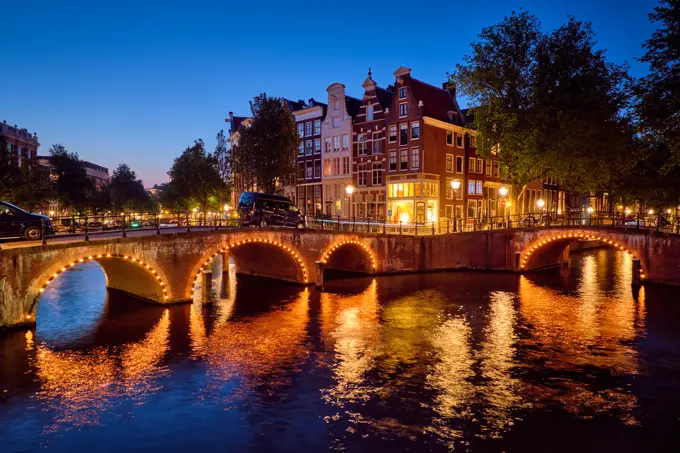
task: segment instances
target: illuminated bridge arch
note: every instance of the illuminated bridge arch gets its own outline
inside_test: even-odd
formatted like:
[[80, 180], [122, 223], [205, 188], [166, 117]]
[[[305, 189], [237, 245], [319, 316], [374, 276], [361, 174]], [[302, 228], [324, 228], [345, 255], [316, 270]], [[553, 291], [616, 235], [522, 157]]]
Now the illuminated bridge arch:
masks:
[[[541, 237], [533, 241], [526, 246], [521, 253], [519, 267], [520, 271], [529, 271], [543, 268], [557, 264], [561, 262], [560, 258], [567, 247], [572, 243], [579, 240], [596, 240], [606, 245], [624, 252], [634, 259], [641, 258], [623, 241], [619, 239], [613, 239], [602, 233], [582, 232], [566, 232], [562, 231], [546, 236]], [[641, 278], [645, 279], [645, 272], [640, 268]]]
[[237, 273], [252, 275], [304, 284], [309, 284], [309, 275], [302, 256], [292, 247], [278, 240], [258, 238], [245, 239], [225, 246], [207, 256], [196, 268], [192, 274], [193, 278], [189, 295], [193, 295], [201, 276], [202, 272], [208, 268], [216, 257], [221, 254], [228, 254], [234, 258]]
[[321, 258], [321, 262], [325, 268], [338, 270], [369, 273], [373, 273], [377, 272], [377, 261], [375, 256], [370, 247], [357, 240], [350, 239], [334, 243], [326, 249]]
[[107, 288], [122, 292], [139, 298], [158, 303], [167, 302], [172, 295], [169, 290], [166, 280], [160, 271], [150, 263], [134, 256], [111, 253], [100, 253], [63, 261], [55, 264], [33, 283], [39, 288], [26, 317], [28, 321], [34, 316], [35, 310], [40, 297], [47, 287], [64, 272], [85, 262], [96, 261], [104, 271]]

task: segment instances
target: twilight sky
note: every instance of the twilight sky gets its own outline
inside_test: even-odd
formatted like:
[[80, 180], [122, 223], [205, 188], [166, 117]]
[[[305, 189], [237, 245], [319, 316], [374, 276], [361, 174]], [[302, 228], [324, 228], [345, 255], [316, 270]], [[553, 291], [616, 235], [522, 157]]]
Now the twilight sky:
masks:
[[368, 67], [372, 66], [374, 79], [383, 86], [393, 82], [392, 72], [401, 65], [413, 68], [413, 76], [436, 85], [444, 81], [446, 72], [453, 70], [483, 26], [492, 25], [521, 7], [539, 16], [546, 29], [556, 28], [570, 14], [583, 21], [591, 21], [601, 47], [608, 49], [607, 56], [616, 63], [630, 62], [632, 75], [642, 75], [647, 68], [634, 60], [642, 54], [641, 44], [654, 30], [647, 17], [657, 0], [486, 0], [479, 2], [452, 2], [448, 0], [369, 2], [353, 0], [333, 2], [242, 1], [70, 0], [23, 0], [3, 2], [0, 119], [38, 133], [41, 145], [38, 153], [45, 154], [53, 143], [60, 143], [84, 159], [113, 169], [120, 163], [130, 164], [147, 187], [167, 180], [166, 172], [184, 148], [200, 137], [212, 151], [217, 131], [228, 128], [224, 121], [230, 110], [245, 116], [249, 113], [248, 101], [259, 92], [296, 99], [325, 99], [325, 88], [336, 80], [345, 84], [350, 95], [360, 96]]

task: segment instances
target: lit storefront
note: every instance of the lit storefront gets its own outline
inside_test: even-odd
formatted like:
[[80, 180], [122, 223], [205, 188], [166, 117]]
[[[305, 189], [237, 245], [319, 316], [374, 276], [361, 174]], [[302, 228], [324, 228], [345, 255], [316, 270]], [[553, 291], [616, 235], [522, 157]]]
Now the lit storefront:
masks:
[[[388, 178], [388, 220], [392, 222], [400, 222], [405, 224], [412, 223], [419, 223], [434, 222], [438, 220], [439, 200], [439, 186], [440, 184], [438, 180], [422, 180], [418, 181], [406, 180], [399, 180], [398, 177]], [[390, 180], [398, 180], [401, 182], [393, 182]]]

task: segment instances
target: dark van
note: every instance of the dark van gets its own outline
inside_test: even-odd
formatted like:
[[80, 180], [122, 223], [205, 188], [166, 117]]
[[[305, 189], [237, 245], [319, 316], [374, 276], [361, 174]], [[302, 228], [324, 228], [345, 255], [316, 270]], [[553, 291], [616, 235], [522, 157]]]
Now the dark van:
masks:
[[24, 238], [28, 240], [37, 240], [42, 238], [42, 226], [44, 221], [46, 234], [54, 234], [54, 229], [49, 217], [40, 214], [30, 213], [18, 207], [4, 201], [0, 201], [0, 238]]
[[238, 209], [241, 219], [241, 226], [249, 226], [253, 225], [263, 227], [273, 225], [301, 228], [305, 228], [305, 219], [291, 200], [284, 196], [253, 192], [243, 192], [239, 200]]

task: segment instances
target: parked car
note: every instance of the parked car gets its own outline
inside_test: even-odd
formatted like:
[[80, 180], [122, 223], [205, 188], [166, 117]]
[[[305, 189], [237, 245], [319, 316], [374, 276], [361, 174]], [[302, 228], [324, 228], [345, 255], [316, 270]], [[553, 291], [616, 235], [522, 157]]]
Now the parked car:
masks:
[[244, 192], [239, 199], [238, 210], [241, 217], [241, 226], [284, 226], [300, 228], [305, 228], [305, 218], [300, 212], [291, 200], [284, 196], [252, 192]]
[[37, 240], [42, 238], [42, 229], [44, 224], [45, 234], [54, 234], [55, 230], [49, 217], [44, 215], [28, 212], [18, 207], [4, 201], [0, 201], [0, 237], [5, 238], [24, 238], [28, 240]]

